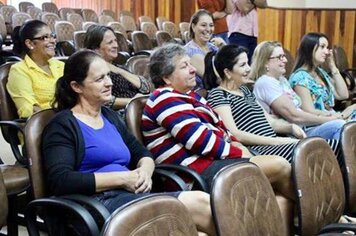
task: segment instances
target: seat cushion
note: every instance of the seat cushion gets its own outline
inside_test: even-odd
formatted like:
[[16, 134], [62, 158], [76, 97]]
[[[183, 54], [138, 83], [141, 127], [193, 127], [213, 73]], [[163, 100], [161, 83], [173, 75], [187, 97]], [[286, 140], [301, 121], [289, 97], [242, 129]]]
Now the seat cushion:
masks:
[[0, 165], [0, 169], [2, 173], [7, 193], [7, 195], [11, 195], [20, 193], [26, 190], [30, 185], [30, 183], [28, 169], [19, 165]]

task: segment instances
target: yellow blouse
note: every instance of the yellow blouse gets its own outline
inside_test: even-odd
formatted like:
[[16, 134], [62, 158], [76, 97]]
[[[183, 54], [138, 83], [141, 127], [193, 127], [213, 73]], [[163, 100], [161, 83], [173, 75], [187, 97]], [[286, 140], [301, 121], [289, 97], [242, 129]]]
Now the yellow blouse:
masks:
[[49, 74], [42, 69], [26, 54], [24, 60], [13, 65], [10, 70], [7, 86], [7, 89], [15, 104], [19, 115], [22, 118], [27, 118], [33, 114], [33, 106], [36, 105], [43, 109], [49, 108], [54, 96], [56, 81], [63, 75], [64, 67], [64, 63], [55, 59], [49, 59], [49, 65], [52, 75]]

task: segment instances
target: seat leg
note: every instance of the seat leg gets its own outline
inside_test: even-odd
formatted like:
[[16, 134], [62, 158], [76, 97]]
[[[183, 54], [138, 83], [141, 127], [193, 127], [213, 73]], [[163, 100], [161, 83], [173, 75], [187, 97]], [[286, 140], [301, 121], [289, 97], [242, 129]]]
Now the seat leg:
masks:
[[16, 236], [18, 236], [18, 221], [17, 216], [18, 218], [17, 211], [16, 196], [9, 196], [8, 199], [9, 205], [9, 209], [7, 221], [7, 235]]

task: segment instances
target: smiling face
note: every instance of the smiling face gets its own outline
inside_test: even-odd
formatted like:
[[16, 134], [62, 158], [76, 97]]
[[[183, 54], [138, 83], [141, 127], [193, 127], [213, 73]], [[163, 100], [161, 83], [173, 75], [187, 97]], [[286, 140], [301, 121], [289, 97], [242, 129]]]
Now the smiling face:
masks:
[[40, 58], [46, 61], [54, 56], [55, 56], [55, 50], [56, 40], [49, 27], [48, 26], [44, 26], [39, 29], [39, 30], [37, 34], [31, 39], [26, 39], [25, 42], [26, 46], [30, 49], [30, 54], [37, 58]]
[[106, 61], [111, 62], [117, 57], [118, 53], [118, 46], [117, 39], [115, 35], [111, 30], [107, 30], [104, 34], [102, 42], [100, 43], [100, 47], [97, 49], [96, 50]]
[[91, 62], [87, 75], [82, 84], [78, 84], [72, 80], [72, 84], [73, 90], [79, 94], [79, 98], [85, 100], [91, 104], [96, 104], [100, 106], [110, 101], [111, 97], [112, 82], [109, 76], [110, 69], [109, 68], [104, 60], [98, 57]]
[[235, 84], [239, 87], [244, 84], [246, 84], [252, 81], [250, 81], [248, 76], [250, 71], [250, 67], [248, 63], [248, 57], [246, 53], [244, 52], [243, 52], [237, 56], [235, 65], [233, 66], [232, 70], [225, 69], [224, 71], [227, 78], [233, 80]]
[[192, 89], [196, 86], [196, 81], [195, 76], [196, 71], [195, 67], [192, 66], [190, 62], [190, 57], [186, 55], [182, 56], [177, 56], [173, 59], [175, 66], [175, 68], [172, 74], [164, 78], [163, 78], [167, 86], [171, 87], [176, 90], [182, 93], [185, 93]]
[[211, 38], [213, 34], [214, 30], [214, 26], [213, 19], [209, 16], [211, 15], [204, 14], [200, 16], [196, 24], [192, 25], [192, 29], [194, 33], [194, 39], [203, 44], [208, 43]]
[[275, 47], [271, 55], [268, 60], [268, 61], [266, 65], [266, 69], [267, 73], [266, 74], [275, 78], [278, 78], [284, 75], [286, 71], [286, 64], [288, 61], [285, 55], [284, 51], [282, 47]]
[[325, 61], [329, 54], [328, 44], [328, 40], [324, 37], [321, 37], [319, 40], [319, 45], [316, 45], [314, 49], [313, 58], [314, 65], [318, 66], [319, 65], [325, 62]]

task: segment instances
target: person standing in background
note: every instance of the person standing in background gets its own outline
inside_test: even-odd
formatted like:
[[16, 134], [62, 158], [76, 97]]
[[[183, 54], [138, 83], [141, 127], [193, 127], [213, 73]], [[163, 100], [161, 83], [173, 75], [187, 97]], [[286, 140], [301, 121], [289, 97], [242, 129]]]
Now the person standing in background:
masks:
[[214, 37], [219, 37], [223, 39], [227, 44], [228, 42], [228, 28], [226, 19], [228, 14], [232, 14], [231, 13], [233, 9], [232, 1], [230, 0], [198, 0], [197, 2], [198, 6], [200, 9], [204, 9], [208, 11], [213, 15], [214, 25], [215, 26]]
[[250, 64], [254, 50], [257, 46], [258, 28], [258, 21], [256, 7], [254, 4], [254, 0], [227, 0], [232, 6], [232, 14], [227, 16], [228, 34], [228, 39], [230, 44], [235, 44], [244, 47], [248, 49], [248, 57]]

